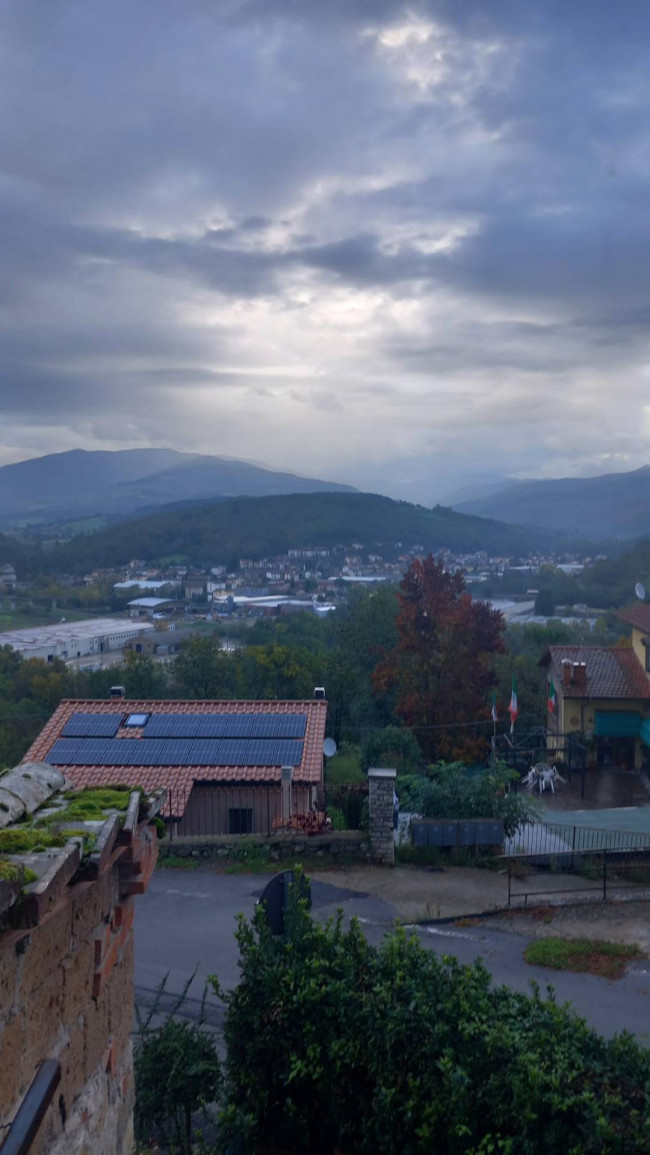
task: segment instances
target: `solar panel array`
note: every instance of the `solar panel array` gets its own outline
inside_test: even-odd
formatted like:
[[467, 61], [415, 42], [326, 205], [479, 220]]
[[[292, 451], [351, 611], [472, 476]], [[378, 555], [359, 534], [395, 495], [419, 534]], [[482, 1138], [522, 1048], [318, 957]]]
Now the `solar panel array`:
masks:
[[202, 739], [152, 738], [146, 741], [142, 737], [132, 740], [117, 738], [100, 740], [93, 738], [66, 738], [56, 741], [45, 759], [49, 764], [66, 766], [85, 765], [127, 766], [132, 765], [155, 766], [193, 765], [210, 766], [299, 766], [302, 760], [304, 742], [295, 740], [251, 739]]
[[113, 737], [119, 728], [122, 721], [122, 714], [102, 714], [78, 712], [73, 714], [62, 732], [62, 736], [66, 738], [81, 737]]
[[169, 713], [161, 714], [153, 713], [143, 730], [143, 738], [233, 738], [273, 738], [304, 738], [307, 720], [306, 714], [258, 714], [226, 713], [209, 715], [196, 713], [178, 714]]

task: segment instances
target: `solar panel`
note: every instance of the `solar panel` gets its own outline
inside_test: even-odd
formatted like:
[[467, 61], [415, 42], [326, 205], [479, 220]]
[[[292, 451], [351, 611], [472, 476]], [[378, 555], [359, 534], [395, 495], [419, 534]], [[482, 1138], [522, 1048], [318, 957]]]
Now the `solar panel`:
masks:
[[274, 765], [275, 748], [277, 744], [275, 741], [267, 739], [253, 739], [246, 742], [246, 764], [251, 765], [263, 766]]
[[62, 737], [84, 737], [88, 736], [99, 737], [113, 737], [117, 731], [122, 721], [122, 714], [101, 714], [78, 712], [72, 715], [62, 732]]
[[191, 760], [190, 752], [192, 744], [189, 739], [176, 740], [172, 739], [166, 741], [160, 755], [160, 764], [169, 765], [187, 765]]
[[217, 738], [222, 736], [223, 730], [223, 722], [221, 716], [213, 716], [205, 715], [200, 718], [199, 723], [199, 727], [197, 733], [197, 738], [201, 739], [208, 738]]
[[279, 727], [281, 719], [278, 715], [252, 715], [250, 738], [275, 738], [280, 734]]
[[229, 739], [223, 739], [220, 744], [220, 748], [218, 758], [218, 765], [233, 766], [247, 765], [245, 754], [246, 754], [246, 743], [241, 741]]
[[283, 738], [300, 738], [304, 737], [307, 720], [307, 715], [282, 715], [278, 717], [279, 725], [278, 732], [278, 737]]
[[70, 758], [68, 765], [101, 765], [104, 761], [104, 753], [111, 740], [103, 739], [82, 739], [78, 744], [77, 750]]
[[141, 739], [133, 743], [134, 751], [132, 765], [136, 765], [151, 766], [160, 765], [160, 757], [165, 746], [166, 742], [162, 740], [155, 740], [145, 741]]
[[303, 752], [304, 743], [293, 741], [279, 741], [274, 744], [275, 748], [274, 754], [273, 765], [284, 765], [297, 766], [301, 764]]
[[80, 739], [58, 739], [54, 744], [45, 759], [49, 764], [56, 765], [63, 765], [70, 764], [70, 759], [74, 754], [80, 743]]
[[222, 744], [220, 740], [210, 739], [200, 739], [192, 741], [191, 745], [188, 763], [198, 765], [218, 765], [220, 761], [220, 749]]
[[131, 741], [120, 739], [114, 739], [107, 743], [101, 759], [102, 764], [127, 766], [139, 762], [139, 755], [140, 740], [135, 740]]
[[175, 718], [173, 715], [157, 715], [153, 714], [144, 730], [142, 738], [147, 740], [151, 739], [168, 737], [171, 733], [172, 728]]

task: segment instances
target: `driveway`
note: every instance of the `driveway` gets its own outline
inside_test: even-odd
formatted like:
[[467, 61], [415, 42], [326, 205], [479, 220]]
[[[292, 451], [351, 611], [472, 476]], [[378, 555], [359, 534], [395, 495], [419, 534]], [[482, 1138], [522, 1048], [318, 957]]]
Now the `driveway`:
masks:
[[[138, 900], [136, 912], [136, 1002], [146, 1007], [164, 975], [168, 976], [166, 989], [170, 994], [179, 993], [196, 968], [185, 1012], [190, 1015], [196, 1011], [208, 974], [216, 974], [224, 988], [232, 988], [238, 982], [238, 950], [234, 935], [238, 912], [249, 916], [270, 875], [237, 875], [158, 868], [146, 895]], [[518, 991], [527, 991], [532, 980], [543, 988], [552, 983], [559, 1002], [570, 1001], [577, 1012], [607, 1037], [626, 1028], [650, 1044], [650, 964], [643, 960], [631, 964], [625, 976], [615, 982], [593, 976], [551, 971], [525, 964], [522, 951], [533, 936], [496, 930], [484, 924], [465, 928], [437, 925], [413, 927], [423, 946], [441, 955], [456, 955], [463, 964], [482, 956], [496, 983], [503, 983]], [[384, 897], [342, 884], [338, 877], [312, 878], [313, 915], [322, 922], [342, 907], [346, 918], [357, 915], [369, 941], [376, 944], [393, 928], [398, 912], [388, 893]], [[209, 1016], [215, 1027], [221, 1023], [221, 1009], [215, 1006]]]

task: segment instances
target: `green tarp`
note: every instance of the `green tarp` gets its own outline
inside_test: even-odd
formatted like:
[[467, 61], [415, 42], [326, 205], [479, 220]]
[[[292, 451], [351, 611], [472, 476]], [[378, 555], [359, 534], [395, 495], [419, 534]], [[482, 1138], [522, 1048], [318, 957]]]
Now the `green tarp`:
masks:
[[646, 719], [642, 724], [640, 730], [640, 736], [642, 740], [646, 745], [650, 746], [650, 719]]
[[624, 711], [597, 711], [595, 713], [595, 721], [594, 732], [597, 737], [636, 737], [640, 734], [642, 721], [641, 716], [638, 712]]

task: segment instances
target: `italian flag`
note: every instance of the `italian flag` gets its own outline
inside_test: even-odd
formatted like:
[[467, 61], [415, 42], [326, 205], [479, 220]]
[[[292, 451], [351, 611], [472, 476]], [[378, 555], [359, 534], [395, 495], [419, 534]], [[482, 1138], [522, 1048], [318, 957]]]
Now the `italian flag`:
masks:
[[494, 692], [492, 696], [492, 700], [491, 715], [493, 721], [495, 724], [498, 720], [497, 708], [496, 693]]
[[548, 711], [552, 714], [556, 714], [557, 704], [557, 696], [552, 677], [551, 679], [548, 692]]
[[518, 713], [516, 682], [515, 678], [513, 675], [511, 697], [508, 709], [511, 720], [511, 732], [513, 729]]

